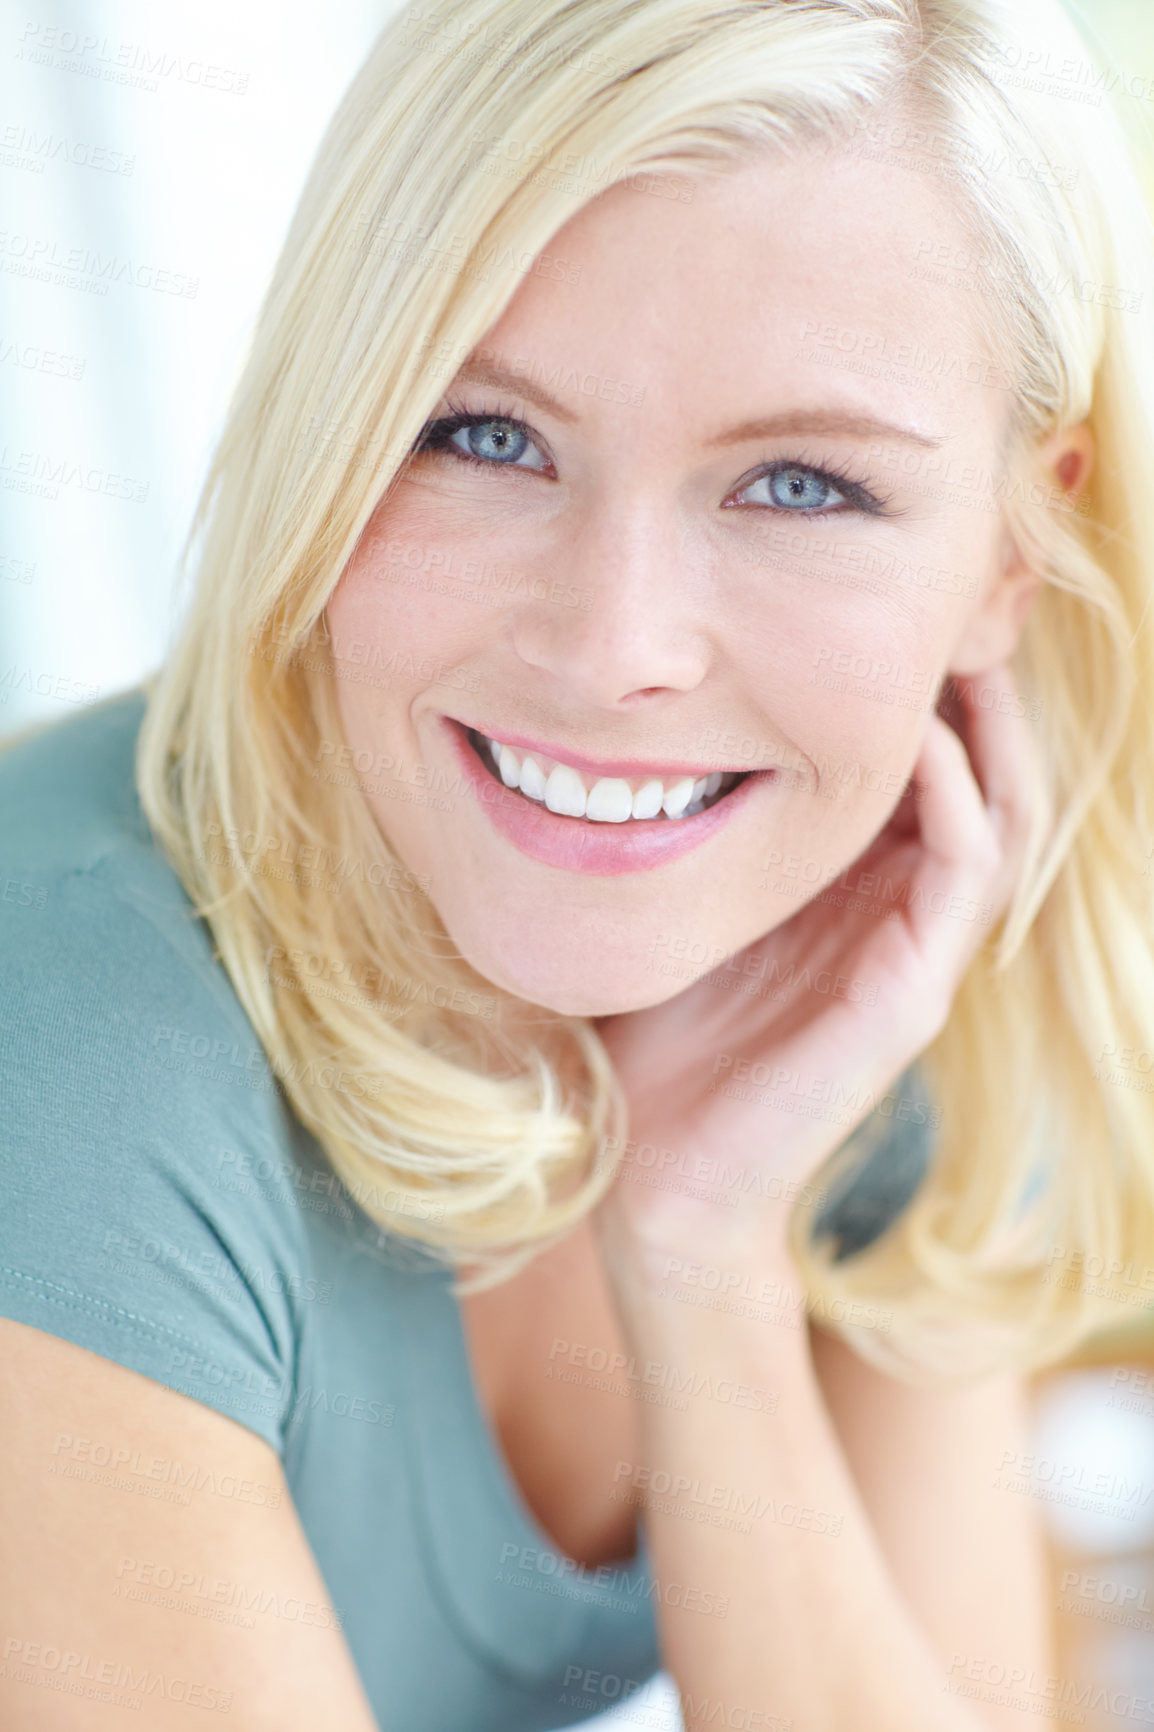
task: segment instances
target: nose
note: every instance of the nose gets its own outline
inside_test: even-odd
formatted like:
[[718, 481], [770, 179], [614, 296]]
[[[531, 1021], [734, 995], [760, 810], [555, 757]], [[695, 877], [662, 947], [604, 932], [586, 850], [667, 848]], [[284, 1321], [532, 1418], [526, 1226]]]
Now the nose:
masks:
[[706, 623], [707, 599], [672, 509], [623, 498], [588, 510], [575, 530], [571, 521], [535, 575], [534, 594], [518, 607], [512, 626], [512, 641], [522, 663], [549, 677], [561, 699], [584, 708], [615, 708], [643, 695], [691, 691], [703, 680], [714, 652]]

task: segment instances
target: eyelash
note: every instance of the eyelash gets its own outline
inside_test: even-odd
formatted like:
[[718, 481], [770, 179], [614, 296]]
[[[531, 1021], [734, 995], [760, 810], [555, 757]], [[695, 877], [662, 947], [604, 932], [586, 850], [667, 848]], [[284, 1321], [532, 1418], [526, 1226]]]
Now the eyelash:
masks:
[[[764, 465], [742, 485], [741, 492], [774, 474], [790, 470], [799, 470], [828, 484], [843, 495], [843, 505], [810, 511], [792, 511], [785, 507], [759, 505], [749, 508], [789, 516], [823, 517], [834, 514], [848, 507], [870, 516], [889, 517], [899, 514], [890, 509], [890, 498], [877, 495], [847, 468], [834, 465], [815, 466], [797, 459], [781, 458]], [[455, 459], [482, 470], [518, 467], [495, 463], [448, 445], [451, 436], [463, 428], [502, 420], [541, 447], [531, 428], [508, 408], [500, 406], [495, 411], [473, 412], [447, 397], [449, 415], [426, 422], [413, 446], [412, 455], [427, 451], [449, 454]]]
[[[464, 427], [503, 421], [532, 439], [532, 429], [509, 409], [499, 406], [495, 412], [476, 413], [469, 411], [451, 398], [445, 398], [451, 414], [426, 423], [413, 446], [413, 455], [423, 451], [444, 451], [450, 437]], [[477, 457], [456, 447], [449, 447], [452, 457], [478, 468], [490, 470], [513, 465], [503, 466]]]

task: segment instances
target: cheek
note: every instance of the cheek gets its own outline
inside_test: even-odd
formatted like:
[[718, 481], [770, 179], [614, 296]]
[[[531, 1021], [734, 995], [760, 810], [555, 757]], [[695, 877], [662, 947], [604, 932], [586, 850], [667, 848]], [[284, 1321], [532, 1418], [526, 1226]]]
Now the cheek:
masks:
[[801, 695], [806, 704], [804, 735], [810, 742], [823, 772], [839, 776], [851, 765], [880, 767], [905, 760], [925, 727], [934, 704], [938, 678], [937, 666], [927, 666], [924, 658], [905, 660], [892, 650], [879, 654], [870, 647], [846, 648], [828, 653], [810, 672], [807, 691]]
[[889, 766], [909, 761], [926, 726], [946, 664], [950, 641], [950, 623], [943, 611], [904, 596], [896, 605], [893, 599], [857, 595], [832, 608], [827, 597], [813, 614], [802, 612], [789, 636], [780, 635], [776, 648], [763, 644], [772, 682], [766, 697], [818, 777], [842, 778], [854, 768]]
[[893, 813], [916, 762], [935, 705], [948, 654], [948, 622], [943, 609], [907, 607], [899, 616], [895, 609], [864, 605], [860, 595], [832, 619], [829, 614], [795, 633], [787, 652], [779, 642], [772, 691], [766, 702], [792, 743], [802, 776], [774, 844], [780, 855], [800, 857], [828, 872], [853, 860], [868, 846]]
[[[451, 687], [458, 692], [476, 679], [465, 667], [493, 628], [488, 616], [500, 610], [476, 605], [489, 597], [481, 594], [471, 567], [433, 543], [394, 531], [362, 543], [348, 564], [327, 605], [335, 676], [342, 688], [357, 684], [363, 692], [376, 694], [370, 707], [379, 709], [428, 685]], [[348, 694], [342, 697], [342, 708], [353, 708]]]
[[398, 588], [383, 581], [373, 561], [359, 554], [348, 565], [326, 606], [334, 693], [346, 740], [354, 750], [383, 750], [408, 758], [415, 750], [406, 718], [423, 687], [422, 672], [435, 668], [435, 638], [411, 606], [397, 605]]
[[409, 536], [380, 534], [362, 543], [345, 569], [327, 609], [334, 638], [411, 646], [415, 641], [435, 635], [440, 616], [448, 611], [444, 604], [444, 575], [438, 549]]
[[393, 643], [403, 625], [405, 608], [399, 604], [403, 597], [404, 572], [378, 564], [371, 556], [360, 551], [349, 563], [327, 605], [334, 660], [339, 665], [342, 661], [363, 660], [371, 653]]

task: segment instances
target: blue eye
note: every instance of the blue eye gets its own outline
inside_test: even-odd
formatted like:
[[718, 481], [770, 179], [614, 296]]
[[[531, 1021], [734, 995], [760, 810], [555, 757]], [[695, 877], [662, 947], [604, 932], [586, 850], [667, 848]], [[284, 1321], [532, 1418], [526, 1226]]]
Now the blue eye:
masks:
[[[449, 399], [450, 414], [427, 423], [414, 444], [413, 455], [423, 452], [438, 453], [478, 468], [503, 468], [555, 475], [551, 461], [526, 424], [509, 412], [483, 414], [456, 406]], [[823, 515], [844, 508], [867, 515], [886, 517], [896, 514], [864, 484], [846, 475], [801, 463], [782, 460], [771, 464], [740, 490], [739, 502], [797, 515]], [[757, 487], [764, 490], [761, 496], [749, 497]]]
[[743, 491], [747, 493], [764, 484], [768, 491], [768, 502], [780, 509], [804, 513], [822, 511], [847, 502], [845, 493], [838, 490], [830, 479], [820, 471], [807, 467], [782, 464], [758, 478]]
[[417, 442], [415, 451], [450, 451], [464, 460], [488, 467], [526, 467], [539, 471], [547, 466], [544, 460], [522, 464], [521, 460], [529, 450], [541, 454], [522, 423], [510, 417], [474, 415], [459, 413], [428, 423]]
[[[496, 420], [490, 420], [461, 428], [449, 438], [449, 443], [471, 455], [501, 463], [513, 463], [520, 457], [530, 442], [524, 432], [512, 423]], [[463, 435], [466, 442], [464, 446], [458, 443]]]

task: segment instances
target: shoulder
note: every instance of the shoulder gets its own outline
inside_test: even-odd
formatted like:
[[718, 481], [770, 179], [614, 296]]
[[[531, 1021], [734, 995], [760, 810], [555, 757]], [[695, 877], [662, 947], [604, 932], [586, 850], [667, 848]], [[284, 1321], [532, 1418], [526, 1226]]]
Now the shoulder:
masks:
[[81, 710], [62, 721], [34, 727], [0, 744], [0, 809], [6, 821], [0, 831], [0, 861], [7, 866], [21, 863], [47, 870], [89, 866], [110, 847], [132, 841], [147, 845], [149, 836], [134, 786], [133, 765], [136, 740], [145, 705], [144, 693], [132, 690]]
[[[125, 1130], [142, 1121], [155, 1131], [213, 1117], [273, 1130], [267, 1062], [225, 970], [216, 957], [211, 930], [197, 915], [177, 875], [154, 843], [135, 794], [133, 757], [143, 703], [131, 694], [0, 751], [0, 1016], [6, 1052], [19, 1052], [26, 1070], [76, 1115], [100, 1123], [111, 1113]], [[73, 1082], [67, 1100], [55, 1079], [62, 1075]], [[213, 1059], [214, 1066], [196, 1070], [192, 1060]]]
[[[296, 1127], [250, 1024], [177, 877], [154, 846], [135, 796], [131, 764], [143, 703], [131, 696], [0, 750], [0, 1116], [6, 1129], [0, 1154], [0, 1313], [70, 1339], [219, 1407], [275, 1442], [289, 1401], [299, 1316], [294, 1298], [308, 1250], [291, 1183]], [[259, 1180], [236, 1186], [238, 1169]]]

